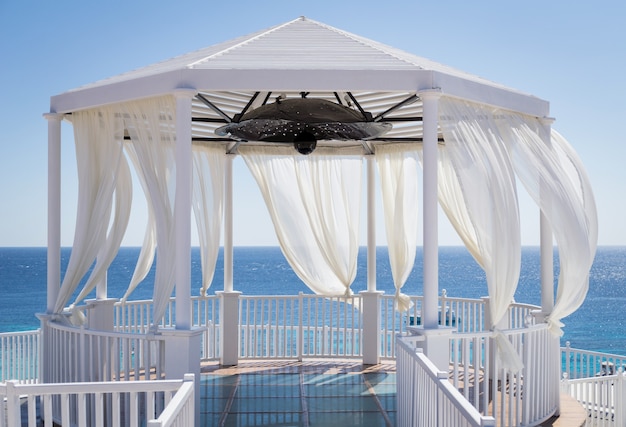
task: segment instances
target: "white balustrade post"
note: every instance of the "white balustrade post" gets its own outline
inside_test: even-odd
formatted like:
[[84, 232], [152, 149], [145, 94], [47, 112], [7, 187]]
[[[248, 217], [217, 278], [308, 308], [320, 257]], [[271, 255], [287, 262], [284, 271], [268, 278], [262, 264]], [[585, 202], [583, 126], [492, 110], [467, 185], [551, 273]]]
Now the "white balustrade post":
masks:
[[97, 331], [107, 331], [111, 332], [115, 330], [114, 311], [115, 313], [115, 304], [119, 300], [115, 298], [110, 298], [100, 299], [96, 298], [85, 301], [87, 308], [88, 328]]
[[362, 348], [362, 363], [366, 365], [371, 365], [378, 364], [380, 360], [381, 338], [380, 300], [381, 295], [385, 292], [379, 291], [368, 291], [358, 293], [361, 297], [362, 321], [362, 334], [360, 339]]
[[232, 292], [215, 292], [220, 298], [220, 348], [220, 360], [222, 365], [231, 366], [238, 364], [239, 352], [239, 298], [241, 292], [234, 291]]
[[201, 343], [205, 328], [194, 328], [189, 330], [171, 329], [159, 329], [165, 341], [165, 373], [166, 379], [182, 379], [189, 378], [186, 374], [193, 374], [194, 378], [195, 416], [195, 425], [199, 425], [200, 415], [200, 373], [201, 365], [200, 361], [201, 349]]
[[615, 403], [614, 407], [615, 415], [615, 419], [613, 420], [616, 426], [626, 427], [626, 409], [623, 404], [626, 400], [626, 379], [624, 376], [626, 373], [624, 373], [624, 368], [620, 366], [617, 372], [617, 383], [615, 386]]
[[15, 389], [19, 382], [12, 380], [6, 382], [6, 393], [7, 425], [12, 427], [21, 425], [21, 417], [20, 402], [19, 391]]
[[191, 114], [192, 100], [197, 91], [189, 89], [180, 89], [175, 92], [176, 102], [176, 145], [175, 150], [176, 172], [176, 186], [174, 211], [175, 245], [175, 284], [176, 305], [175, 324], [177, 329], [186, 330], [191, 329], [191, 221], [192, 199], [192, 136], [191, 132], [192, 120]]
[[298, 330], [297, 351], [298, 361], [303, 361], [304, 339], [304, 327], [303, 323], [304, 317], [304, 300], [303, 293], [304, 292], [300, 291], [298, 297]]
[[49, 324], [52, 320], [53, 315], [46, 313], [37, 313], [36, 316], [40, 322], [40, 330], [41, 338], [39, 352], [39, 381], [42, 383], [47, 383], [51, 382], [52, 374], [52, 367], [57, 356], [51, 351], [52, 345], [52, 338]]
[[48, 211], [47, 236], [47, 313], [52, 314], [60, 288], [61, 228], [61, 125], [63, 114], [48, 113], [44, 115], [48, 122]]

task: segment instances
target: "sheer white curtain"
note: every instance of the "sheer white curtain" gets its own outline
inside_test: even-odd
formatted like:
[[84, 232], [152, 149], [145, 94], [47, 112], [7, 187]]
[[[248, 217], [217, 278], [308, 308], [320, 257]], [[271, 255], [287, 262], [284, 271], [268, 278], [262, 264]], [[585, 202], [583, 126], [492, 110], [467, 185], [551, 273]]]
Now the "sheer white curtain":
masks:
[[174, 157], [175, 135], [175, 99], [170, 96], [166, 96], [122, 104], [125, 113], [124, 118], [131, 143], [127, 145], [127, 151], [132, 152], [131, 157], [135, 157], [139, 166], [137, 172], [145, 184], [147, 191], [147, 198], [154, 216], [157, 247], [156, 273], [153, 294], [153, 324], [157, 325], [163, 317], [174, 287], [174, 265], [175, 257], [173, 208], [175, 189], [175, 161]]
[[108, 268], [113, 261], [117, 254], [121, 245], [129, 221], [132, 202], [132, 183], [130, 171], [126, 158], [122, 155], [120, 159], [115, 191], [115, 209], [110, 229], [104, 245], [99, 252], [97, 256], [96, 263], [86, 283], [72, 305], [74, 306], [87, 297], [88, 295], [101, 281], [106, 280], [106, 273]]
[[400, 292], [413, 268], [415, 259], [418, 235], [418, 174], [419, 160], [418, 147], [414, 144], [401, 144], [399, 145], [381, 145], [376, 147], [375, 154], [380, 176], [384, 215], [389, 256], [392, 274], [396, 290], [395, 294], [397, 311], [404, 312], [410, 308], [410, 298]]
[[296, 155], [291, 147], [276, 151], [275, 147], [270, 151], [257, 147], [241, 146], [239, 151], [259, 185], [272, 219], [282, 251], [295, 272], [305, 284], [317, 294], [326, 295], [349, 295], [351, 282], [355, 279], [358, 251], [358, 236], [362, 173], [362, 160], [360, 156], [330, 152], [320, 148], [308, 156]]
[[597, 244], [597, 216], [594, 198], [584, 167], [565, 139], [554, 130], [548, 139], [545, 128], [535, 119], [519, 115], [501, 113], [501, 130], [511, 132], [510, 148], [514, 161], [516, 173], [531, 196], [539, 206], [550, 222], [558, 248], [560, 270], [559, 273], [557, 295], [554, 308], [548, 319], [551, 331], [556, 335], [562, 335], [562, 318], [574, 312], [583, 302], [588, 289], [588, 275], [595, 256]]
[[[118, 116], [109, 107], [75, 112], [71, 116], [74, 129], [78, 176], [78, 205], [74, 238], [71, 255], [55, 305], [55, 313], [61, 312], [97, 257], [99, 257], [96, 272], [105, 271], [119, 247], [114, 244], [118, 235], [123, 235], [125, 228], [123, 217], [129, 215], [125, 210], [130, 208], [123, 193], [130, 190], [124, 187], [123, 178], [117, 185], [118, 171], [124, 172], [122, 148], [123, 142], [122, 126]], [[113, 223], [109, 235], [111, 239], [107, 246], [107, 233], [110, 225], [114, 193], [118, 193], [116, 206], [119, 223]]]
[[518, 205], [514, 171], [503, 139], [494, 122], [494, 112], [487, 107], [458, 100], [442, 97], [439, 106], [441, 128], [446, 144], [441, 150], [439, 174], [441, 182], [439, 192], [440, 203], [476, 260], [486, 273], [489, 297], [489, 308], [500, 357], [508, 369], [518, 372], [522, 367], [521, 362], [509, 342], [497, 329], [497, 325], [504, 317], [513, 298], [518, 283], [521, 261], [521, 243]]
[[201, 256], [202, 280], [200, 295], [205, 295], [213, 279], [220, 243], [220, 230], [223, 213], [224, 173], [225, 152], [223, 147], [193, 146], [193, 206], [198, 232]]
[[[125, 293], [121, 299], [121, 302], [126, 302], [129, 297], [136, 288], [145, 278], [149, 272], [153, 264], [156, 252], [156, 224], [153, 209], [153, 205], [150, 201], [150, 193], [142, 173], [138, 173], [137, 176], [141, 184], [147, 203], [147, 219], [146, 228], [142, 245], [138, 259], [130, 282]], [[126, 152], [136, 170], [140, 171], [141, 167], [137, 158], [135, 151], [132, 147], [132, 142], [126, 145]]]

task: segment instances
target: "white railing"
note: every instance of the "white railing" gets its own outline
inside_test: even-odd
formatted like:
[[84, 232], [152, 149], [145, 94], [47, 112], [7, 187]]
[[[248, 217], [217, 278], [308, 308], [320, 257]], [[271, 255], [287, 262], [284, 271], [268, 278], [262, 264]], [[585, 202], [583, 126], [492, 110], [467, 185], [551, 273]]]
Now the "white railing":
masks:
[[599, 427], [626, 426], [626, 408], [625, 404], [626, 392], [626, 378], [624, 373], [620, 367], [619, 372], [609, 375], [585, 378], [569, 379], [565, 372], [561, 385], [562, 391], [571, 395], [587, 410], [591, 425]]
[[[360, 357], [362, 344], [362, 315], [358, 309], [362, 300], [358, 294], [347, 299], [343, 296], [325, 297], [302, 293], [296, 296], [240, 296], [238, 319], [240, 335], [239, 350], [240, 357], [245, 359], [258, 358], [346, 357]], [[406, 313], [397, 313], [393, 295], [381, 295], [379, 308], [380, 324], [380, 357], [384, 359], [395, 359], [395, 336], [406, 332], [407, 326], [418, 326], [421, 322], [422, 296], [411, 296], [412, 306]], [[439, 299], [439, 310], [440, 324], [452, 327], [460, 333], [482, 332], [485, 328], [487, 299], [449, 298], [444, 289]], [[220, 296], [193, 297], [192, 326], [207, 327], [202, 340], [202, 360], [215, 360], [220, 358]], [[152, 301], [143, 300], [115, 304], [114, 324], [117, 332], [144, 334], [150, 330]], [[516, 329], [528, 322], [531, 311], [538, 307], [522, 304], [512, 304], [504, 324], [504, 328]], [[172, 298], [160, 327], [173, 327], [175, 304]]]
[[[220, 358], [219, 349], [220, 330], [219, 323], [219, 297], [215, 296], [197, 297], [192, 298], [193, 309], [192, 318], [192, 327], [206, 327], [201, 343], [201, 360], [214, 360]], [[152, 314], [152, 300], [118, 302], [114, 306], [114, 328], [116, 332], [143, 334], [148, 333], [153, 323]], [[165, 314], [159, 325], [162, 328], [175, 328], [175, 300], [172, 298], [167, 306]]]
[[41, 336], [40, 330], [5, 333], [0, 334], [0, 383], [10, 379], [19, 381], [21, 383], [36, 383], [39, 379], [39, 365], [41, 346], [40, 342]]
[[[461, 333], [452, 333], [449, 339], [450, 371], [446, 376], [453, 388], [481, 415], [493, 417], [501, 426], [514, 426], [535, 425], [553, 416], [558, 408], [559, 400], [559, 389], [558, 385], [559, 371], [558, 360], [554, 356], [558, 351], [558, 340], [551, 336], [546, 324], [538, 324], [519, 329], [501, 331], [511, 343], [525, 366], [520, 372], [514, 373], [502, 367], [496, 354], [493, 332]], [[404, 362], [400, 363], [400, 355], [397, 355], [396, 362], [399, 381], [415, 370], [420, 368], [407, 366]], [[410, 342], [414, 345], [420, 341], [413, 336], [403, 336], [398, 338], [398, 349], [403, 341]], [[401, 395], [403, 390], [398, 386], [398, 402], [406, 398]], [[419, 363], [415, 359], [412, 363]]]
[[552, 416], [557, 409], [559, 401], [558, 390], [559, 367], [557, 360], [554, 356], [558, 350], [558, 342], [549, 332], [545, 323], [521, 329], [501, 331], [513, 345], [524, 366], [521, 372], [514, 373], [504, 369], [499, 364], [492, 332], [484, 332], [472, 334], [453, 334], [450, 339], [450, 381], [480, 413], [492, 416], [497, 420], [499, 425], [514, 426], [533, 425]]
[[278, 297], [242, 296], [239, 301], [240, 358], [287, 358], [318, 357], [361, 357], [361, 328], [362, 318], [358, 305], [361, 299], [357, 296], [347, 297], [343, 296], [329, 297], [301, 294], [297, 296]]
[[119, 382], [97, 382], [38, 384], [20, 384], [12, 380], [0, 385], [0, 397], [7, 403], [0, 405], [0, 427], [19, 427], [26, 423], [30, 427], [42, 425], [50, 426], [54, 423], [58, 425], [82, 427], [93, 426], [97, 427], [112, 426], [118, 427], [147, 425], [152, 426], [193, 426], [194, 408], [194, 375], [186, 375], [183, 380], [137, 381], [131, 383]]
[[458, 391], [449, 381], [447, 372], [438, 371], [429, 359], [423, 355], [421, 349], [416, 348], [416, 343], [423, 338], [414, 336], [402, 336], [397, 339], [398, 350], [396, 362], [397, 372], [397, 425], [401, 427], [417, 426], [464, 427], [496, 426], [495, 418], [481, 415]]
[[561, 348], [561, 361], [563, 372], [563, 378], [561, 382], [562, 391], [571, 395], [586, 409], [590, 422], [599, 427], [608, 426], [626, 426], [626, 382], [623, 371], [626, 366], [626, 356], [576, 349], [571, 347], [570, 342], [566, 342], [566, 346]]
[[586, 378], [615, 374], [621, 366], [626, 369], [626, 356], [591, 351], [572, 348], [569, 341], [561, 349], [561, 359], [563, 367], [563, 371], [569, 379]]
[[59, 324], [51, 321], [48, 325], [48, 345], [45, 362], [48, 375], [44, 382], [69, 382], [156, 379], [162, 379], [164, 375], [164, 342], [162, 336], [147, 334], [142, 335], [126, 333], [97, 331]]

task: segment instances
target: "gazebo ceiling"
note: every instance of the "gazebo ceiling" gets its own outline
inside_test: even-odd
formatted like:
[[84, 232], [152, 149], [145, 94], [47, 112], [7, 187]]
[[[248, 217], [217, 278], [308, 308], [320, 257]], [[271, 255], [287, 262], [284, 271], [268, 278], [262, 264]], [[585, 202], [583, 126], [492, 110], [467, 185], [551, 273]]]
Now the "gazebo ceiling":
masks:
[[[388, 132], [367, 142], [352, 141], [332, 142], [336, 145], [364, 147], [365, 152], [371, 151], [371, 144], [402, 141], [419, 142], [422, 137], [422, 105], [418, 92], [425, 90], [437, 90], [443, 94], [539, 117], [549, 116], [548, 102], [475, 76], [355, 35], [306, 18], [301, 18], [246, 36], [212, 46], [152, 65], [87, 85], [52, 97], [50, 113], [66, 113], [116, 103], [169, 94], [179, 89], [194, 89], [192, 136], [197, 143], [216, 143], [229, 144], [231, 150], [236, 150], [238, 138], [215, 134], [215, 130], [229, 123], [239, 121], [241, 114], [279, 99], [322, 99], [370, 113], [376, 122], [382, 118], [393, 126]], [[319, 141], [318, 147], [330, 142]]]
[[[221, 142], [230, 143], [232, 151], [238, 145], [238, 141], [246, 139], [235, 136], [228, 136], [218, 129], [229, 123], [236, 123], [241, 117], [242, 113], [283, 100], [311, 99], [328, 101], [367, 113], [370, 123], [388, 123], [392, 128], [383, 133], [363, 140], [336, 139], [330, 140], [318, 140], [317, 147], [331, 146], [354, 147], [364, 148], [366, 152], [371, 152], [371, 144], [394, 142], [422, 142], [422, 105], [415, 93], [400, 93], [348, 92], [266, 92], [200, 92], [193, 102], [192, 119], [192, 134], [195, 142]], [[260, 144], [255, 141], [246, 141], [246, 144]], [[280, 140], [269, 142], [280, 146]], [[267, 141], [262, 144], [268, 145]]]

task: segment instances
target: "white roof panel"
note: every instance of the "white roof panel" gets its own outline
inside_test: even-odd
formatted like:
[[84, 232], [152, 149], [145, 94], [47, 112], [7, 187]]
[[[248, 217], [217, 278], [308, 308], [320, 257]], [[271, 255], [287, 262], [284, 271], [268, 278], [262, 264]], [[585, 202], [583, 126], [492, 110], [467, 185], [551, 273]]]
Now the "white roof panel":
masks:
[[458, 70], [300, 16], [300, 18], [259, 32], [218, 44], [132, 71], [77, 88], [51, 98], [51, 112], [68, 112], [100, 105], [166, 94], [178, 88], [193, 88], [199, 92], [274, 91], [355, 91], [374, 92], [381, 96], [390, 92], [412, 92], [428, 89], [438, 89], [444, 94], [469, 99], [539, 116], [548, 115], [548, 103], [540, 99]]

